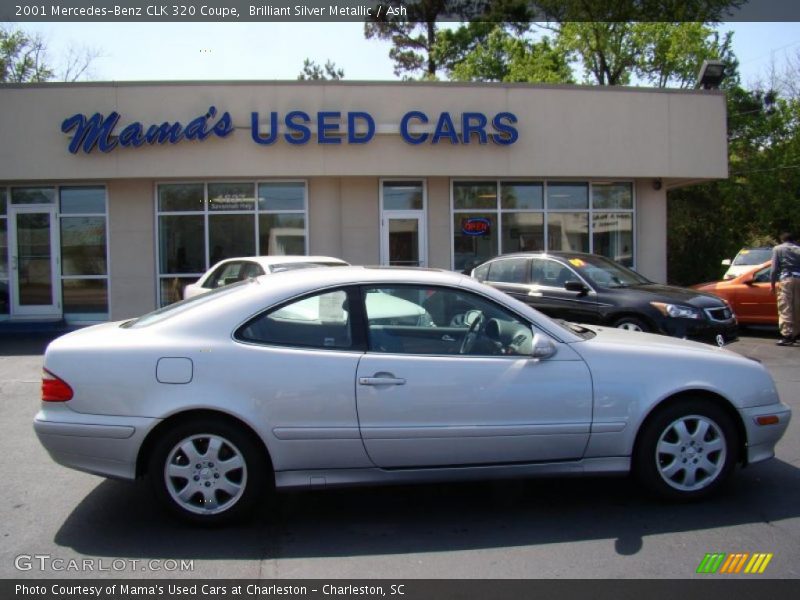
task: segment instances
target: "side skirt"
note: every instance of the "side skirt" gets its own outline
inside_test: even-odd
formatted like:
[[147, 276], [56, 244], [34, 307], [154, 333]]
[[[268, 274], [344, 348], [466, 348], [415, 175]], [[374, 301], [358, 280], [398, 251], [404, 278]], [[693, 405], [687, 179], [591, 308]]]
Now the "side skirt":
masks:
[[630, 457], [586, 458], [578, 461], [526, 464], [428, 468], [420, 469], [395, 469], [389, 470], [377, 468], [305, 470], [281, 471], [275, 473], [276, 488], [284, 489], [339, 487], [354, 486], [469, 481], [496, 479], [530, 478], [549, 476], [612, 475], [623, 475], [630, 471], [631, 464]]

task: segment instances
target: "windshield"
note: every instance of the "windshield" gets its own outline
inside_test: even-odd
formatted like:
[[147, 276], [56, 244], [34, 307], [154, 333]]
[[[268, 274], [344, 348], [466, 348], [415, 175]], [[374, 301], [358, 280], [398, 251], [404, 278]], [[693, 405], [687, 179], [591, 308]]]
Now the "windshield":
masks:
[[136, 319], [127, 321], [120, 326], [123, 328], [137, 328], [149, 326], [174, 316], [182, 313], [188, 309], [204, 304], [218, 297], [234, 292], [239, 288], [252, 282], [258, 280], [255, 279], [251, 280], [243, 280], [235, 283], [220, 287], [206, 293], [176, 302], [146, 314]]
[[742, 249], [735, 258], [732, 264], [735, 266], [746, 266], [757, 265], [771, 259], [772, 251], [770, 248], [754, 248], [750, 249]]
[[620, 288], [651, 283], [648, 279], [632, 270], [601, 256], [582, 256], [568, 259], [568, 263], [593, 285], [602, 288]]

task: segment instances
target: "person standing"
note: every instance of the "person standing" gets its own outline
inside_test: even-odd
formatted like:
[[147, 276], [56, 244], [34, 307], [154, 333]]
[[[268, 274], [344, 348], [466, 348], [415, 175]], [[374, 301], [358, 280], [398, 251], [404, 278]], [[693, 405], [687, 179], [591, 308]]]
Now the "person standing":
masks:
[[779, 327], [782, 338], [776, 344], [780, 346], [791, 346], [796, 342], [800, 341], [800, 247], [796, 244], [794, 236], [790, 233], [782, 233], [780, 237], [780, 244], [774, 247], [772, 253], [771, 288], [772, 294], [776, 293], [776, 281], [777, 283], [777, 304], [779, 319]]

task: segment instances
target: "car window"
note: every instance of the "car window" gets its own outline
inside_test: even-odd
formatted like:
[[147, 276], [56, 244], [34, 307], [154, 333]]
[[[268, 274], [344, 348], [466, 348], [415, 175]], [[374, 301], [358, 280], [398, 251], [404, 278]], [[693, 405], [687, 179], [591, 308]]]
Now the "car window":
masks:
[[771, 265], [758, 271], [754, 274], [753, 281], [756, 283], [762, 283], [769, 282], [771, 277]]
[[732, 264], [734, 266], [745, 266], [756, 265], [770, 259], [773, 251], [769, 248], [746, 248], [739, 251]]
[[506, 283], [518, 283], [520, 284], [527, 283], [527, 258], [510, 258], [495, 261], [490, 264], [490, 268], [487, 281]]
[[484, 281], [487, 279], [491, 263], [487, 263], [475, 268], [473, 273], [473, 277], [479, 281]]
[[351, 322], [347, 290], [340, 289], [317, 294], [303, 298], [257, 316], [240, 328], [235, 337], [242, 341], [261, 344], [326, 349], [348, 349], [353, 348]]
[[242, 269], [243, 263], [239, 261], [235, 261], [221, 265], [206, 282], [203, 287], [214, 289], [226, 285], [237, 282], [241, 280], [240, 272]]
[[530, 354], [533, 334], [530, 325], [495, 303], [479, 296], [460, 290], [422, 286], [400, 286], [396, 287], [365, 288], [363, 295], [368, 327], [368, 347], [371, 352], [440, 355], [475, 355], [488, 356]]
[[242, 280], [257, 277], [265, 274], [264, 270], [260, 265], [254, 262], [245, 262], [242, 267], [238, 277]]
[[563, 288], [566, 282], [572, 280], [578, 280], [577, 276], [567, 267], [553, 260], [538, 258], [534, 258], [531, 262], [531, 283], [542, 286], [556, 287]]

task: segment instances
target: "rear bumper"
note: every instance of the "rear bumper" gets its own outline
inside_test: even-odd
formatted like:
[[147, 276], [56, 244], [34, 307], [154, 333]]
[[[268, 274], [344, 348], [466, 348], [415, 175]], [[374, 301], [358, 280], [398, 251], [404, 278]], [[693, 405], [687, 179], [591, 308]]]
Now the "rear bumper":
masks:
[[[747, 435], [747, 453], [746, 460], [747, 464], [756, 463], [774, 457], [775, 451], [775, 446], [784, 434], [791, 419], [791, 409], [782, 403], [739, 410]], [[776, 416], [779, 422], [769, 425], [759, 425], [756, 421], [757, 417]]]
[[34, 418], [34, 430], [39, 440], [55, 462], [70, 468], [103, 476], [133, 480], [136, 476], [136, 463], [140, 447], [148, 432], [158, 423], [160, 419], [85, 414], [74, 412], [62, 404], [44, 407]]

